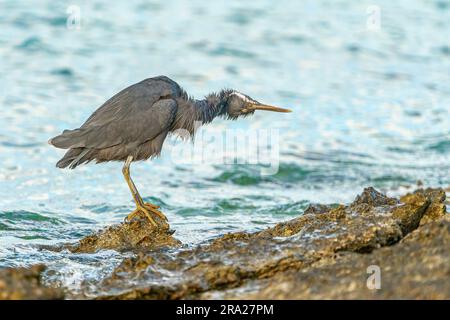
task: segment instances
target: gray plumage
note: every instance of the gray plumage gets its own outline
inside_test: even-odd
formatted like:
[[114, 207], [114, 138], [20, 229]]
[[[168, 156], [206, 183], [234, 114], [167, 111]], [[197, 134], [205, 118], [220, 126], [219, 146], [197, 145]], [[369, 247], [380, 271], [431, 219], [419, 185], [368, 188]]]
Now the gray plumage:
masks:
[[61, 134], [49, 140], [50, 144], [56, 147], [69, 150], [57, 164], [57, 167], [75, 169], [78, 165], [95, 160], [97, 163], [109, 161], [124, 161], [131, 155], [134, 161], [145, 160], [159, 155], [167, 135], [180, 129], [186, 130], [192, 137], [195, 133], [195, 122], [208, 123], [218, 116], [234, 119], [251, 114], [258, 109], [282, 112], [288, 112], [288, 110], [264, 105], [243, 94], [233, 90], [223, 90], [218, 93], [209, 94], [202, 100], [191, 99], [187, 94], [177, 83], [165, 76], [146, 79], [126, 88], [115, 95], [94, 112], [80, 128], [72, 130], [66, 130]]

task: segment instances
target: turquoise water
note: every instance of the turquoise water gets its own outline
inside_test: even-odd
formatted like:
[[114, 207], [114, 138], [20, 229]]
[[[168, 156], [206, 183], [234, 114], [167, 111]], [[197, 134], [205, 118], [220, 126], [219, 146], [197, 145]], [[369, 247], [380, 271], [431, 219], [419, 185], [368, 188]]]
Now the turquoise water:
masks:
[[[94, 278], [109, 271], [123, 256], [111, 251], [88, 255], [77, 255], [39, 250], [36, 245], [72, 242], [104, 226], [120, 222], [134, 207], [118, 163], [85, 166], [73, 171], [58, 170], [53, 166], [64, 153], [47, 145], [47, 140], [64, 129], [77, 127], [104, 101], [122, 88], [148, 77], [163, 74], [175, 80], [196, 98], [225, 87], [235, 88], [261, 101], [294, 109], [292, 114], [259, 114], [234, 123], [219, 119], [204, 130], [232, 128], [245, 130], [276, 128], [279, 134], [279, 171], [274, 175], [262, 177], [258, 166], [206, 163], [195, 165], [173, 163], [170, 152], [164, 151], [160, 159], [133, 165], [134, 179], [146, 199], [161, 205], [179, 239], [190, 246], [230, 231], [257, 230], [299, 214], [311, 202], [329, 203], [349, 202], [365, 187], [371, 185], [393, 195], [412, 189], [419, 179], [426, 186], [450, 186], [450, 1], [312, 1], [257, 1], [241, 3], [234, 1], [128, 1], [121, 4], [108, 1], [38, 1], [34, 2], [3, 0], [0, 7], [0, 267], [26, 265], [42, 262], [49, 264], [54, 280], [76, 289], [82, 278]], [[380, 7], [380, 30], [367, 28], [367, 8], [374, 3]], [[76, 4], [80, 10], [80, 29], [67, 28], [68, 8]], [[166, 148], [178, 143], [171, 138]]]

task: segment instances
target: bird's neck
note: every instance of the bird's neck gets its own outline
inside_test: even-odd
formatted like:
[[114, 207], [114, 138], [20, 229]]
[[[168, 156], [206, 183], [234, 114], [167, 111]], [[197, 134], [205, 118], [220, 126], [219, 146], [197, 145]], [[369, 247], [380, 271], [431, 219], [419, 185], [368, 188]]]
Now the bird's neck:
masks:
[[172, 131], [179, 129], [187, 130], [192, 137], [195, 133], [195, 130], [202, 124], [210, 123], [214, 118], [227, 115], [226, 106], [227, 94], [229, 94], [230, 90], [223, 90], [219, 92], [207, 95], [204, 99], [199, 100], [193, 99], [183, 99], [178, 102], [178, 111], [174, 123], [172, 127]]
[[212, 93], [206, 96], [205, 99], [199, 100], [194, 100], [193, 102], [195, 109], [197, 113], [196, 120], [201, 122], [203, 124], [211, 122], [215, 118], [219, 116], [226, 116], [226, 106], [227, 95], [229, 90], [223, 90], [217, 93]]
[[228, 96], [232, 90], [223, 90], [217, 93], [211, 93], [201, 100], [197, 100], [192, 98], [187, 98], [187, 95], [178, 101], [178, 110], [174, 122], [169, 130], [173, 132], [182, 129], [178, 133], [183, 137], [187, 136], [182, 132], [188, 132], [191, 137], [193, 137], [197, 128], [203, 124], [209, 123], [214, 120], [214, 118], [227, 115], [227, 109], [226, 104]]

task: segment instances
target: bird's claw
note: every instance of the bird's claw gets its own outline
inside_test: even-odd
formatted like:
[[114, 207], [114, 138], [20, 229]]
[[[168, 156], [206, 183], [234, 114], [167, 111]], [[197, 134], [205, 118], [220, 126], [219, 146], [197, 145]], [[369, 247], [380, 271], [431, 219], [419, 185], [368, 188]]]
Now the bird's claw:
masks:
[[144, 206], [152, 212], [159, 216], [162, 220], [168, 221], [168, 218], [159, 210], [160, 206], [149, 203], [144, 203]]
[[139, 206], [131, 213], [124, 220], [128, 222], [131, 221], [134, 217], [142, 215], [140, 213], [144, 213], [146, 217], [153, 226], [157, 227], [158, 225], [154, 219], [151, 213], [155, 214], [161, 219], [164, 221], [168, 221], [167, 217], [160, 211], [158, 209], [161, 207], [150, 203], [145, 203], [141, 206]]
[[157, 224], [149, 212], [145, 209], [141, 207], [136, 209], [127, 216], [125, 217], [125, 221], [128, 222], [132, 221], [135, 217], [139, 217], [140, 218], [142, 217], [142, 213], [144, 213], [146, 217], [152, 225], [156, 227], [157, 225]]

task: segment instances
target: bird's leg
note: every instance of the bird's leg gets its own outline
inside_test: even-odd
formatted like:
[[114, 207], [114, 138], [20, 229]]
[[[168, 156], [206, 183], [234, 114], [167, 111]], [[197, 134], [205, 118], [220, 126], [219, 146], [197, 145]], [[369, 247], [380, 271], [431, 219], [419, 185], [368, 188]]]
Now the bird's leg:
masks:
[[158, 210], [159, 206], [154, 205], [150, 203], [144, 203], [142, 198], [139, 193], [130, 175], [130, 167], [133, 157], [129, 156], [126, 161], [123, 168], [123, 174], [131, 192], [134, 200], [136, 204], [136, 209], [126, 217], [126, 220], [130, 220], [141, 212], [143, 212], [154, 226], [158, 226], [157, 225], [151, 214], [152, 213], [156, 214], [162, 219], [167, 221], [167, 217]]

